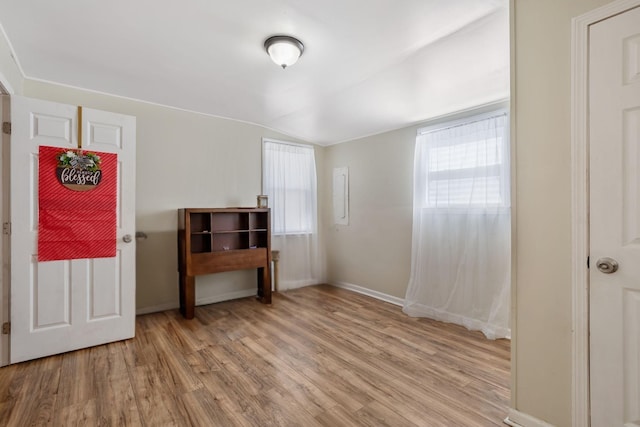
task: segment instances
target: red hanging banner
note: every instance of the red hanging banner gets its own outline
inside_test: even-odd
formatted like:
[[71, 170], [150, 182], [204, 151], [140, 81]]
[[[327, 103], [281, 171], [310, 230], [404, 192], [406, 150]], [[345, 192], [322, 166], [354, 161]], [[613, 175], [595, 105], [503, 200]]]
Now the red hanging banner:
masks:
[[65, 260], [72, 259], [114, 257], [116, 253], [117, 203], [117, 153], [100, 153], [83, 150], [66, 150], [55, 147], [39, 146], [39, 178], [38, 190], [39, 200], [38, 261]]

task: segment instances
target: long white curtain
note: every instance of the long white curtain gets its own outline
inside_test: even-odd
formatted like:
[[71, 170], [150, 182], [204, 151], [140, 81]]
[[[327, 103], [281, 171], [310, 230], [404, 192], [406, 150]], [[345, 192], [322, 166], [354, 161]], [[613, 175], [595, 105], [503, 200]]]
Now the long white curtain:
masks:
[[511, 261], [508, 122], [506, 112], [494, 112], [442, 127], [420, 131], [416, 142], [414, 172], [414, 203], [411, 274], [403, 310], [410, 316], [426, 317], [462, 325], [472, 330], [480, 330], [490, 339], [510, 337], [510, 271]]
[[264, 139], [263, 144], [263, 194], [267, 195], [272, 217], [272, 250], [280, 250], [279, 273], [279, 288], [283, 290], [320, 283], [323, 281], [323, 258], [319, 250], [317, 227], [317, 183], [314, 150], [312, 146], [305, 146]]

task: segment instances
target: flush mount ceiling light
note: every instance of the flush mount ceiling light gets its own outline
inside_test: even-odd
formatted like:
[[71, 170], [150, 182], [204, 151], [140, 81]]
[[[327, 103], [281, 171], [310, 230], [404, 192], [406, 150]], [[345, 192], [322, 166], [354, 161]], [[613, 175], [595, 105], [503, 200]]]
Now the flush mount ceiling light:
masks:
[[299, 58], [302, 54], [304, 50], [304, 46], [302, 42], [293, 37], [284, 35], [279, 35], [268, 38], [264, 43], [264, 47], [274, 63], [282, 67], [283, 69], [296, 63]]

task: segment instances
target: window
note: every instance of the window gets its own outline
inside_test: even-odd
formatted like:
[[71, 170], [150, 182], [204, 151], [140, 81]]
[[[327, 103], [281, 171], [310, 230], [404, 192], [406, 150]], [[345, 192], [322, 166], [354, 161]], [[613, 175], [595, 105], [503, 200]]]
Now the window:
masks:
[[424, 187], [423, 207], [430, 208], [471, 207], [502, 207], [509, 206], [509, 163], [507, 114], [503, 111], [480, 115], [440, 126], [421, 129], [418, 133], [416, 152], [416, 170], [422, 171], [422, 175], [418, 179], [423, 182], [415, 184]]
[[263, 193], [268, 196], [272, 212], [273, 234], [310, 234], [316, 232], [316, 200], [317, 196], [315, 159], [313, 147], [264, 139], [263, 144]]
[[490, 339], [509, 337], [511, 270], [511, 225], [509, 183], [508, 117], [505, 111], [494, 111], [490, 113], [470, 115], [463, 119], [419, 130], [416, 141], [414, 171], [414, 196], [411, 273], [403, 308], [408, 315], [426, 317], [463, 325], [472, 330], [480, 330]]

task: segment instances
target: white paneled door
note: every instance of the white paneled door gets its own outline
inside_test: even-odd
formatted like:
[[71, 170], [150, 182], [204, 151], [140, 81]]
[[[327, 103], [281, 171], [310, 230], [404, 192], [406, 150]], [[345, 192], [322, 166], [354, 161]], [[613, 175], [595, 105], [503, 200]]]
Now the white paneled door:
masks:
[[10, 362], [13, 363], [133, 337], [135, 332], [135, 238], [135, 145], [135, 117], [88, 109], [82, 110], [82, 149], [116, 153], [118, 157], [117, 248], [116, 257], [37, 262], [38, 207], [38, 151], [40, 145], [67, 148], [78, 148], [78, 107], [15, 96], [11, 96], [10, 190], [11, 252], [10, 295], [11, 330], [10, 339]]
[[590, 182], [590, 375], [592, 419], [592, 427], [629, 427], [640, 426], [640, 7], [591, 25], [589, 33]]

